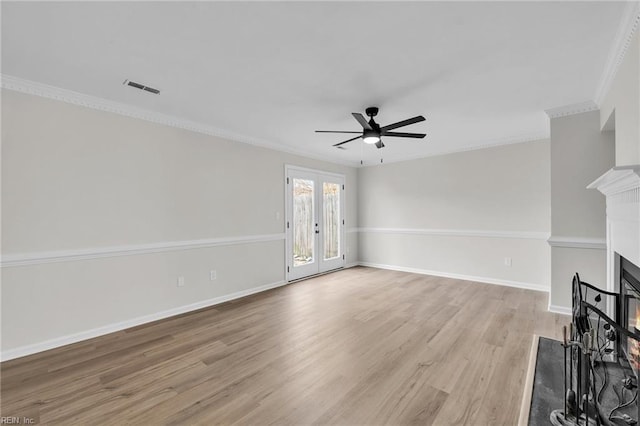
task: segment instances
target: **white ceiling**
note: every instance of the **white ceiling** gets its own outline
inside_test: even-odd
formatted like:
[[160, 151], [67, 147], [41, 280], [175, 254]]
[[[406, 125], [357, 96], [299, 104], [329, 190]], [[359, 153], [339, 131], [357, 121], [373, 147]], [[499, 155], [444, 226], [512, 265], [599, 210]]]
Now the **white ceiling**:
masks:
[[[2, 73], [200, 123], [238, 136], [240, 140], [257, 140], [279, 145], [284, 149], [341, 162], [378, 162], [382, 153], [386, 162], [546, 136], [550, 126], [543, 110], [594, 99], [627, 4], [623, 2], [600, 2], [249, 2], [108, 2], [22, 3], [2, 2]], [[421, 114], [428, 120], [397, 131], [427, 132], [424, 140], [385, 138], [386, 148], [380, 150], [356, 140], [344, 152], [330, 146], [350, 136], [314, 134], [314, 130], [359, 130], [359, 125], [350, 115], [372, 105], [381, 107], [377, 121], [383, 125]], [[158, 96], [122, 85], [126, 78], [162, 89]]]

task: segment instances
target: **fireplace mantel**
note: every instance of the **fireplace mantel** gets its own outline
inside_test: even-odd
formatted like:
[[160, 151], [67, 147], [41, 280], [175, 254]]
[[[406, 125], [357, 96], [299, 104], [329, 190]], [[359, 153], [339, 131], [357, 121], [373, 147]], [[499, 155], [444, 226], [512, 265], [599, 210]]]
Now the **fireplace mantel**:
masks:
[[606, 196], [607, 240], [607, 255], [608, 284], [609, 290], [614, 290], [615, 266], [615, 253], [621, 255], [636, 265], [640, 267], [640, 165], [614, 167], [590, 184], [587, 188], [598, 190]]
[[607, 197], [640, 188], [640, 165], [634, 165], [632, 166], [622, 166], [614, 167], [586, 187], [589, 189], [597, 189]]

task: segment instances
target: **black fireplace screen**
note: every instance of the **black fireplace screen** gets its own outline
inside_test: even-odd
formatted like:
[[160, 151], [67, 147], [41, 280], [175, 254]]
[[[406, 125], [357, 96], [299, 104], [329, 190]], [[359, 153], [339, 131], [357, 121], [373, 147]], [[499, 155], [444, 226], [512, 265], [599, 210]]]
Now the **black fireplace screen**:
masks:
[[[637, 393], [639, 364], [640, 334], [636, 321], [640, 307], [640, 281], [632, 277], [626, 280], [627, 284], [623, 285], [621, 280], [620, 292], [609, 292], [585, 282], [576, 274], [573, 280], [572, 294], [573, 298], [573, 312], [570, 333], [565, 333], [565, 392], [566, 398], [564, 408], [552, 411], [550, 420], [555, 425], [577, 424], [582, 425], [612, 425], [637, 423], [640, 416], [640, 407], [637, 402]], [[604, 313], [612, 308], [612, 312]]]
[[[626, 259], [621, 257], [620, 262], [620, 289], [622, 305], [621, 319], [621, 323], [625, 325], [628, 331], [635, 333], [640, 333], [640, 269]], [[638, 377], [638, 368], [640, 365], [640, 344], [635, 340], [627, 337], [621, 340], [621, 351], [626, 356], [635, 375]]]

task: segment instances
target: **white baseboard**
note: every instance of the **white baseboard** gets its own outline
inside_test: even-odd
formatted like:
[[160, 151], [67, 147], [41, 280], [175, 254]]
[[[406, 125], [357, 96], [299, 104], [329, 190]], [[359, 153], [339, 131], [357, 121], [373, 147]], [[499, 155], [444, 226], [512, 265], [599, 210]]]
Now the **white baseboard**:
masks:
[[[0, 353], [0, 361], [6, 361], [93, 338], [151, 322], [215, 305], [282, 286], [288, 284], [284, 281], [276, 282], [201, 301], [167, 310], [96, 328], [29, 345], [7, 350]], [[347, 264], [344, 268], [351, 268], [357, 266], [362, 266], [413, 273], [465, 280], [547, 292], [549, 288], [543, 285], [513, 281], [428, 270], [367, 262], [355, 262]], [[561, 306], [549, 305], [549, 311], [566, 315], [571, 315], [571, 309]]]
[[572, 308], [563, 306], [549, 304], [548, 307], [549, 312], [565, 315], [572, 315]]
[[6, 361], [74, 343], [97, 337], [147, 323], [208, 307], [264, 291], [285, 285], [286, 281], [280, 281], [268, 284], [201, 301], [167, 310], [96, 328], [60, 337], [37, 343], [3, 351], [0, 355], [0, 361]]
[[492, 284], [538, 291], [549, 292], [549, 287], [544, 285], [538, 284], [514, 281], [484, 277], [472, 276], [460, 274], [429, 270], [401, 266], [380, 264], [368, 262], [360, 262], [359, 264], [362, 266], [405, 272], [443, 277]]

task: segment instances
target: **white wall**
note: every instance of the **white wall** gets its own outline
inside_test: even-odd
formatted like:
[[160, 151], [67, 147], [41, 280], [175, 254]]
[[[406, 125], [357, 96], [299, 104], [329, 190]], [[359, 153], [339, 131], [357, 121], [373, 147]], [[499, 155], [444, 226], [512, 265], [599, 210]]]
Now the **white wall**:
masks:
[[[359, 169], [359, 225], [363, 229], [360, 236], [360, 257], [363, 262], [410, 270], [421, 270], [432, 273], [544, 289], [548, 289], [550, 272], [550, 251], [546, 241], [550, 228], [550, 183], [549, 140], [538, 141], [446, 155]], [[512, 266], [505, 266], [504, 257], [512, 257]]]
[[[2, 92], [2, 260], [20, 255], [38, 258], [83, 250], [93, 252], [116, 246], [123, 250], [149, 244], [208, 239], [272, 236], [266, 241], [85, 260], [67, 260], [55, 263], [34, 262], [25, 266], [3, 266], [2, 270], [2, 355], [20, 354], [106, 331], [112, 324], [129, 325], [143, 319], [209, 303], [214, 299], [284, 282], [284, 165], [289, 164], [346, 174], [346, 229], [357, 226], [357, 175], [355, 169], [296, 156], [47, 99], [6, 90]], [[358, 261], [357, 233], [347, 233], [347, 264]], [[176, 279], [184, 275], [187, 285], [178, 289]], [[217, 269], [217, 281], [209, 281], [210, 269]]]
[[591, 237], [598, 238], [605, 238], [605, 201], [601, 194], [596, 191], [585, 189], [588, 185], [614, 165], [614, 144], [613, 135], [608, 132], [601, 132], [599, 126], [599, 110], [551, 119], [551, 210], [552, 214], [551, 227], [553, 236]]
[[615, 164], [619, 166], [640, 164], [640, 30], [636, 30], [617, 72], [609, 91], [605, 96], [601, 106], [601, 113], [600, 120], [601, 128], [605, 127], [613, 116], [613, 126], [615, 130]]
[[[571, 305], [571, 280], [575, 272], [579, 272], [582, 279], [604, 289], [606, 288], [606, 253], [604, 245], [606, 233], [606, 217], [604, 197], [597, 191], [586, 189], [588, 185], [614, 165], [614, 142], [612, 132], [600, 132], [599, 110], [551, 119], [551, 221], [552, 239], [565, 241], [564, 246], [560, 245], [552, 247], [550, 306], [557, 309], [568, 309]], [[599, 240], [603, 242], [601, 248], [576, 248], [576, 242]]]

